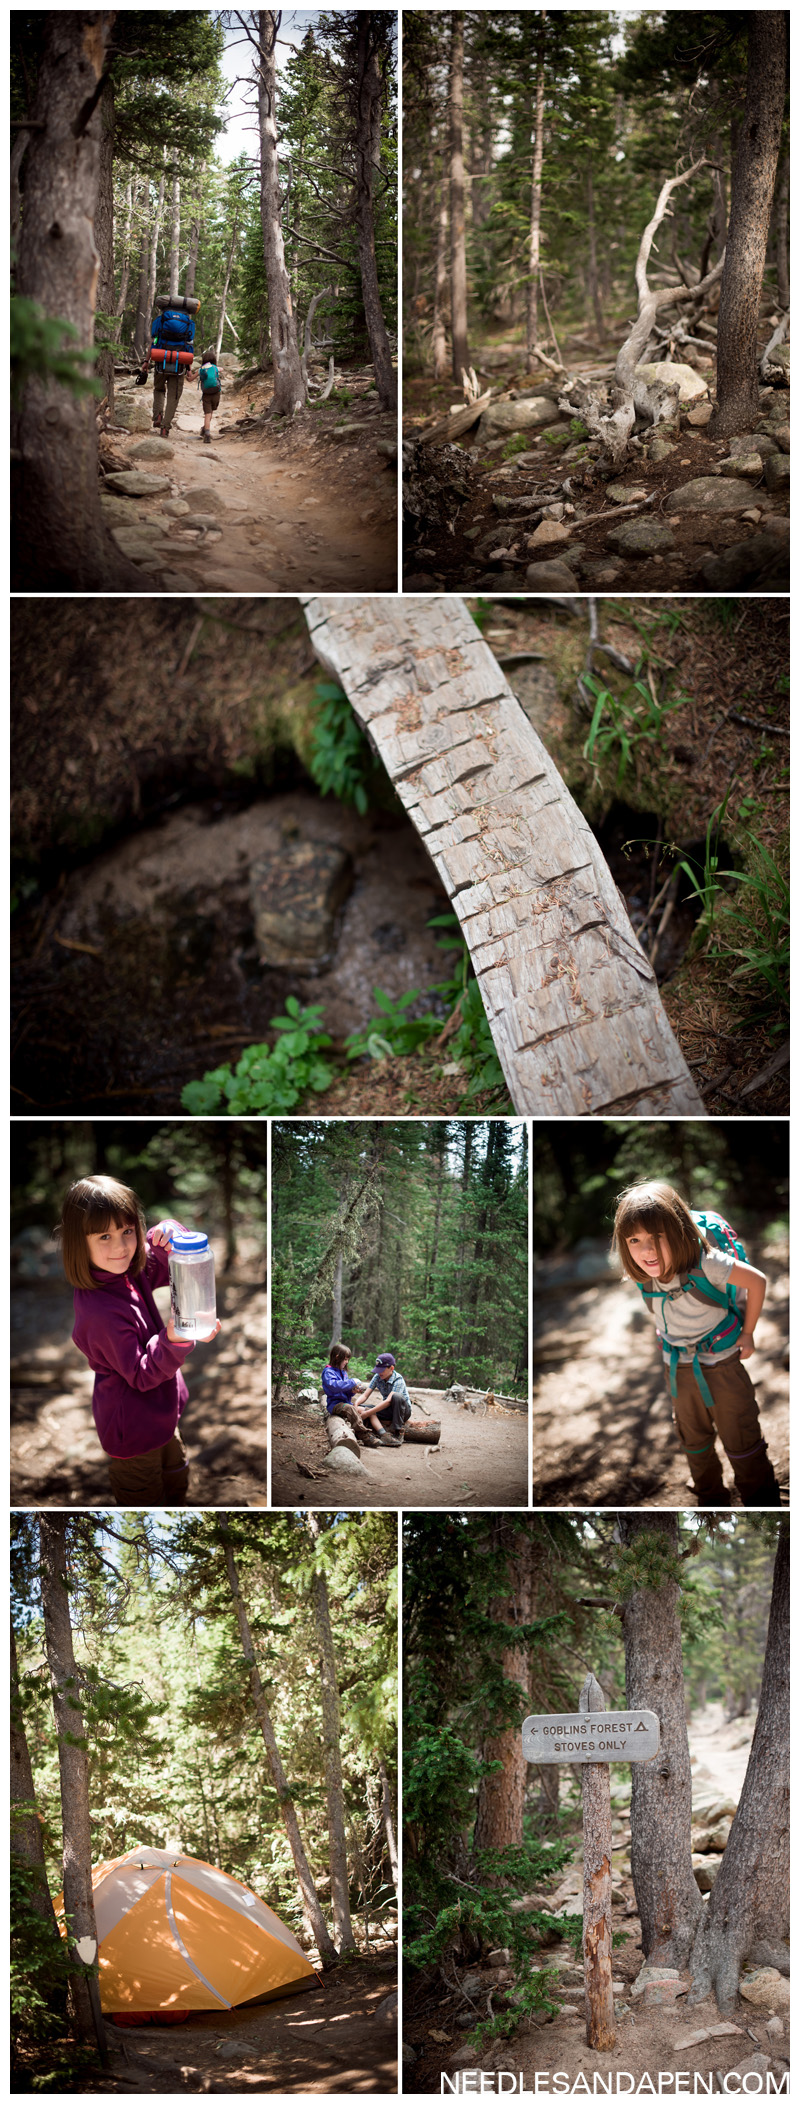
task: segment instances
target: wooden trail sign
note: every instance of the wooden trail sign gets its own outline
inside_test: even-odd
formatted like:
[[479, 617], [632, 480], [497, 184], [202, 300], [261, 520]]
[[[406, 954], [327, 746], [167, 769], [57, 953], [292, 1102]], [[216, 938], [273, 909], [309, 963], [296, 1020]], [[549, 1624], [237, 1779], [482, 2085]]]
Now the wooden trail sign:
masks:
[[553, 1762], [569, 1762], [582, 1767], [584, 1869], [583, 1940], [587, 2044], [597, 2050], [610, 2050], [616, 2042], [612, 1983], [611, 1868], [612, 1846], [609, 1761], [650, 1759], [659, 1749], [660, 1730], [658, 1717], [650, 1711], [605, 1712], [602, 1691], [594, 1675], [588, 1674], [581, 1690], [578, 1714], [531, 1717], [523, 1724], [523, 1752], [526, 1759], [540, 1765]]
[[497, 1052], [516, 1111], [541, 1116], [698, 1116], [704, 1107], [668, 1022], [654, 976], [594, 835], [459, 596], [302, 596], [311, 642], [320, 661], [339, 682], [381, 759], [448, 892], [469, 950]]

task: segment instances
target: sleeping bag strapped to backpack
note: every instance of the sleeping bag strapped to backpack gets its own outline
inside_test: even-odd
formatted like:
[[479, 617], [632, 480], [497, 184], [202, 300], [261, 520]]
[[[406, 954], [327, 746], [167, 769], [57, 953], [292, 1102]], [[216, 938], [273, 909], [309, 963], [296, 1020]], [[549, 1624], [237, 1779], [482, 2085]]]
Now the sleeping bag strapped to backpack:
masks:
[[[730, 1352], [744, 1329], [744, 1315], [737, 1303], [737, 1287], [730, 1282], [724, 1289], [713, 1286], [699, 1267], [691, 1272], [678, 1274], [678, 1284], [670, 1289], [637, 1281], [639, 1291], [647, 1303], [661, 1301], [661, 1307], [687, 1293], [694, 1299], [724, 1309], [726, 1314], [695, 1345], [691, 1366], [704, 1403], [710, 1410], [715, 1406], [698, 1357], [701, 1351], [710, 1354]], [[746, 1265], [748, 1260], [743, 1244], [727, 1221], [715, 1211], [693, 1211], [690, 1217], [710, 1247]], [[677, 1399], [676, 1369], [690, 1347], [671, 1344], [668, 1338], [657, 1331], [668, 1373], [669, 1387], [672, 1398]]]

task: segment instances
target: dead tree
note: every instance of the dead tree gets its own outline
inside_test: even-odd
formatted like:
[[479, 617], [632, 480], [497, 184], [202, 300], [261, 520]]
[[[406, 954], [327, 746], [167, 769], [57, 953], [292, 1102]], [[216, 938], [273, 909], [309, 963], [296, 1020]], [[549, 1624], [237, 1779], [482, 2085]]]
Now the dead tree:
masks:
[[642, 234], [635, 271], [638, 300], [637, 318], [617, 357], [614, 380], [608, 400], [589, 386], [577, 403], [567, 391], [558, 403], [561, 409], [574, 414], [576, 407], [592, 435], [602, 439], [615, 467], [624, 459], [637, 416], [650, 426], [678, 416], [678, 391], [675, 383], [667, 381], [649, 384], [637, 375], [637, 366], [643, 362], [660, 310], [693, 302], [720, 280], [725, 257], [695, 286], [650, 288], [647, 271], [654, 235], [665, 217], [671, 216], [671, 195], [676, 188], [692, 179], [706, 163], [703, 157], [685, 172], [667, 180], [661, 187], [654, 215]]

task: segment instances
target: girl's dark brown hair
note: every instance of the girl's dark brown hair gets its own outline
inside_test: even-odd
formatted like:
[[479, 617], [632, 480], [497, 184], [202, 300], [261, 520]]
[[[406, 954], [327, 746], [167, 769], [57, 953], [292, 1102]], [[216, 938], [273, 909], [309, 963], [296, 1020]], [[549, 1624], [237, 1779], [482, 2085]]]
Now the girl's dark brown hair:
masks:
[[64, 1200], [60, 1225], [54, 1232], [60, 1243], [65, 1273], [72, 1287], [93, 1290], [98, 1282], [92, 1275], [87, 1236], [105, 1232], [109, 1226], [135, 1225], [137, 1232], [137, 1248], [128, 1268], [128, 1275], [134, 1277], [142, 1271], [147, 1260], [146, 1227], [141, 1205], [134, 1192], [106, 1174], [80, 1179], [70, 1188]]
[[627, 1275], [638, 1282], [651, 1279], [634, 1261], [627, 1246], [629, 1236], [640, 1230], [667, 1241], [674, 1273], [685, 1272], [697, 1267], [703, 1252], [708, 1246], [691, 1217], [690, 1210], [676, 1191], [667, 1182], [654, 1181], [632, 1185], [624, 1191], [617, 1203], [612, 1247]]
[[340, 1342], [331, 1346], [328, 1363], [337, 1368], [346, 1366], [348, 1360], [351, 1355], [351, 1349]]

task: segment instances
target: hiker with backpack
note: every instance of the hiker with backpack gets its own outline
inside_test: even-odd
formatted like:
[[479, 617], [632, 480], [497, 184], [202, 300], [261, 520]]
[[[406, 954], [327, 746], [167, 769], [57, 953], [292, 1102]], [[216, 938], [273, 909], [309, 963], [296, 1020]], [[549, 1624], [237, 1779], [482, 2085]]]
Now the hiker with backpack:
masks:
[[180, 400], [185, 380], [191, 370], [194, 354], [195, 316], [199, 310], [200, 300], [177, 295], [172, 296], [160, 295], [156, 302], [157, 312], [152, 326], [150, 349], [137, 377], [136, 385], [145, 385], [151, 365], [154, 373], [153, 427], [167, 439]]
[[733, 1469], [735, 1483], [744, 1507], [779, 1506], [780, 1494], [761, 1430], [754, 1387], [742, 1362], [755, 1351], [753, 1334], [763, 1304], [767, 1277], [747, 1261], [746, 1251], [730, 1225], [714, 1210], [692, 1211], [669, 1183], [655, 1181], [633, 1185], [623, 1193], [616, 1208], [613, 1247], [628, 1277], [635, 1281], [659, 1337], [675, 1424], [701, 1508], [730, 1505], [716, 1443], [717, 1432]]
[[202, 362], [198, 378], [198, 383], [201, 393], [204, 420], [202, 434], [202, 443], [211, 444], [211, 424], [212, 414], [219, 405], [221, 393], [221, 375], [216, 360], [216, 346], [211, 346], [202, 353]]

